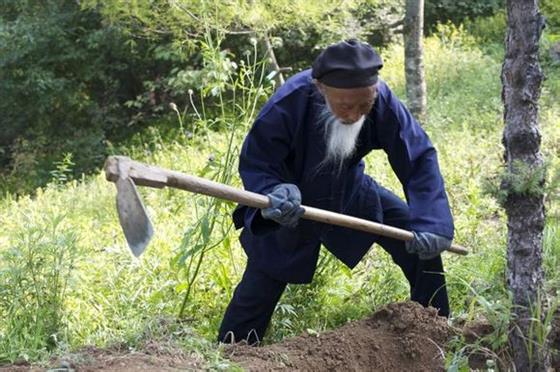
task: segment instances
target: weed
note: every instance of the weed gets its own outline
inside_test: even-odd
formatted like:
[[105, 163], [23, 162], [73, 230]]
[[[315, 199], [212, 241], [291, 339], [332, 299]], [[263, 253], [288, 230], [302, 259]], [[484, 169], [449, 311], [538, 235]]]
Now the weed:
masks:
[[65, 215], [61, 214], [48, 219], [42, 219], [39, 226], [24, 227], [14, 234], [8, 243], [8, 248], [0, 252], [0, 314], [5, 323], [0, 329], [0, 361], [32, 360], [46, 352], [50, 352], [62, 344], [68, 342], [65, 301], [67, 293], [67, 287], [74, 270], [74, 265], [77, 255], [77, 235], [67, 226]]

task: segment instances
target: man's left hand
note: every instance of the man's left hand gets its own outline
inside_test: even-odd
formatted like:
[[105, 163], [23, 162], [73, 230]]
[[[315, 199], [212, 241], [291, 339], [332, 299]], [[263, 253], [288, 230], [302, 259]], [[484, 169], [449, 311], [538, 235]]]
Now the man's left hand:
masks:
[[429, 260], [434, 258], [441, 254], [444, 251], [450, 248], [452, 241], [445, 237], [435, 234], [427, 232], [413, 232], [415, 239], [405, 242], [405, 247], [408, 253], [417, 254], [421, 260]]

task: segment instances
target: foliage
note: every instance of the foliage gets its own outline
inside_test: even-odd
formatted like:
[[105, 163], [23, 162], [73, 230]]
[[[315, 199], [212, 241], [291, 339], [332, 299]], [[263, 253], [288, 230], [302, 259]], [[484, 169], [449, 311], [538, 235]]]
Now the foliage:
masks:
[[[265, 95], [271, 91], [271, 84], [265, 81], [266, 64], [257, 59], [257, 51], [255, 42], [253, 52], [238, 64], [233, 62], [219, 50], [219, 33], [216, 40], [207, 34], [207, 42], [203, 44], [204, 66], [215, 76], [220, 76], [219, 81], [206, 86], [201, 92], [203, 99], [209, 95], [216, 96], [220, 103], [221, 111], [213, 118], [206, 117], [206, 110], [199, 111], [193, 106], [197, 122], [208, 123], [226, 130], [227, 136], [227, 147], [222, 151], [213, 155], [207, 166], [201, 170], [201, 176], [226, 184], [231, 183], [235, 176], [234, 166], [238, 156], [238, 142], [240, 137], [248, 128], [255, 115], [257, 107]], [[208, 252], [223, 245], [231, 245], [229, 236], [232, 225], [227, 210], [232, 204], [216, 199], [198, 198], [194, 204], [197, 222], [185, 232], [178, 253], [173, 261], [180, 267], [185, 267], [184, 299], [179, 311], [179, 317], [183, 317], [195, 282]], [[218, 237], [214, 239], [212, 237], [214, 230], [218, 230]], [[225, 91], [230, 98], [226, 99]], [[226, 111], [224, 107], [232, 107]]]
[[[65, 302], [71, 273], [78, 254], [77, 242], [78, 238], [61, 211], [40, 216], [41, 211], [24, 210], [13, 216], [18, 220], [22, 219], [25, 223], [13, 229], [4, 249], [0, 251], [0, 300], [0, 316], [6, 321], [0, 329], [0, 360], [12, 360], [17, 359], [32, 360], [66, 343], [67, 339], [67, 311]], [[24, 213], [31, 212], [31, 216]], [[28, 225], [32, 221], [33, 226]]]
[[480, 17], [473, 19], [469, 19], [465, 21], [465, 27], [468, 32], [475, 37], [479, 44], [487, 46], [494, 44], [498, 44], [503, 48], [506, 33], [507, 19], [505, 10], [499, 10], [494, 14], [487, 17]]
[[[177, 1], [169, 3], [159, 2], [102, 2], [95, 0], [82, 2], [86, 9], [98, 9], [107, 19], [132, 33], [148, 38], [156, 38], [163, 34], [173, 41], [164, 50], [166, 54], [179, 57], [175, 68], [167, 75], [146, 83], [164, 94], [173, 97], [175, 101], [189, 89], [197, 90], [204, 86], [205, 75], [201, 70], [201, 63], [204, 59], [202, 44], [206, 34], [216, 32], [224, 35], [222, 50], [234, 58], [239, 58], [246, 53], [251, 53], [250, 41], [263, 45], [266, 38], [270, 40], [280, 65], [297, 71], [309, 67], [310, 62], [326, 44], [346, 38], [363, 37], [375, 41], [389, 41], [392, 33], [387, 26], [401, 17], [397, 0], [366, 0], [313, 2], [280, 0], [227, 2], [219, 1]], [[265, 58], [267, 51], [260, 45], [260, 58]], [[142, 108], [142, 102], [137, 102], [138, 108]]]
[[487, 179], [484, 187], [485, 191], [497, 199], [501, 206], [505, 206], [508, 202], [516, 200], [515, 196], [534, 197], [538, 197], [544, 194], [544, 187], [546, 171], [546, 167], [542, 166], [534, 169], [530, 167], [524, 162], [517, 160], [512, 164], [511, 169], [504, 169], [496, 175]]
[[136, 96], [143, 90], [141, 81], [148, 75], [151, 79], [158, 73], [157, 64], [151, 61], [153, 50], [143, 50], [145, 43], [140, 40], [134, 49], [126, 45], [127, 41], [122, 31], [105, 23], [99, 14], [93, 11], [82, 11], [76, 2], [53, 0], [45, 2], [28, 0], [20, 2], [4, 1], [0, 13], [0, 78], [2, 85], [0, 92], [0, 125], [3, 129], [0, 135], [0, 165], [3, 169], [3, 189], [24, 193], [49, 182], [55, 162], [63, 161], [64, 154], [71, 154], [73, 163], [71, 172], [74, 177], [101, 164], [107, 151], [108, 140], [120, 140], [137, 130], [129, 112], [121, 104]]
[[497, 11], [504, 8], [505, 2], [502, 0], [484, 0], [464, 1], [442, 0], [426, 0], [425, 5], [425, 26], [427, 31], [430, 32], [434, 30], [438, 24], [450, 22], [456, 25], [463, 23], [466, 19], [474, 19], [480, 17], [484, 17], [492, 15]]
[[[119, 1], [105, 2], [94, 0], [71, 2], [57, 0], [12, 2], [5, 0], [0, 12], [3, 21], [0, 27], [0, 75], [4, 88], [0, 93], [0, 108], [3, 112], [2, 127], [6, 129], [0, 136], [0, 177], [3, 191], [30, 192], [36, 187], [49, 182], [56, 162], [60, 162], [66, 154], [71, 154], [73, 161], [70, 178], [99, 167], [106, 154], [149, 124], [168, 125], [168, 103], [174, 102], [181, 107], [189, 106], [186, 93], [208, 86], [208, 80], [221, 79], [203, 66], [205, 35], [214, 32], [222, 33], [220, 53], [224, 53], [230, 59], [236, 59], [251, 51], [250, 40], [259, 43], [260, 59], [267, 53], [261, 45], [267, 37], [272, 42], [279, 63], [296, 71], [306, 68], [324, 45], [343, 38], [361, 37], [380, 47], [398, 38], [394, 27], [402, 17], [402, 0], [364, 0], [315, 2], [278, 0], [229, 2], [217, 1]], [[428, 20], [430, 5], [442, 15], [437, 21], [460, 20], [494, 12], [497, 2], [468, 6], [440, 1], [426, 4]]]
[[[507, 19], [506, 11], [505, 7], [501, 6], [494, 10], [491, 14], [473, 18], [468, 18], [462, 21], [466, 30], [475, 38], [477, 43], [483, 47], [485, 51], [494, 54], [500, 59], [503, 54], [504, 42], [506, 33]], [[556, 63], [551, 60], [550, 51], [554, 44], [560, 41], [560, 6], [557, 1], [551, 0], [545, 0], [540, 2], [540, 9], [546, 20], [546, 26], [541, 38], [540, 52], [541, 62], [548, 65]]]
[[[499, 78], [500, 74], [500, 64], [493, 57], [484, 53], [470, 34], [466, 33], [463, 27], [456, 27], [452, 25], [439, 25], [437, 30], [434, 34], [437, 38], [427, 38], [424, 42], [424, 52], [428, 101], [428, 113], [427, 124], [445, 132], [450, 126], [454, 128], [461, 127], [472, 135], [476, 133], [492, 130], [501, 125], [502, 119], [501, 115], [502, 103], [500, 98], [501, 86]], [[392, 62], [386, 64], [379, 74], [395, 88], [400, 97], [405, 97], [404, 84], [402, 79], [401, 64]], [[402, 45], [391, 45], [383, 56], [387, 62], [397, 57], [401, 62], [404, 54]]]
[[549, 32], [553, 34], [560, 35], [560, 5], [558, 1], [552, 0], [541, 0], [540, 5], [542, 13], [545, 15], [546, 19], [547, 27], [549, 28]]
[[135, 2], [122, 1], [108, 2], [89, 1], [71, 2], [58, 0], [13, 2], [4, 0], [0, 9], [0, 75], [3, 85], [0, 95], [0, 108], [3, 112], [0, 159], [2, 190], [26, 193], [50, 181], [51, 172], [67, 153], [73, 158], [72, 178], [99, 166], [112, 145], [137, 133], [146, 123], [164, 118], [170, 101], [186, 107], [185, 94], [189, 89], [196, 91], [208, 85], [208, 79], [215, 80], [220, 78], [203, 67], [205, 35], [211, 31], [226, 35], [220, 52], [237, 59], [250, 50], [248, 38], [255, 38], [261, 42], [268, 34], [279, 51], [278, 57], [282, 64], [297, 69], [305, 67], [322, 46], [334, 40], [365, 34], [371, 31], [373, 23], [356, 16], [369, 17], [390, 1], [359, 1], [318, 3], [302, 1], [223, 2], [219, 1]]
[[[8, 194], [0, 200], [0, 317], [9, 321], [0, 323], [0, 358], [4, 361], [44, 359], [50, 347], [59, 352], [92, 344], [103, 346], [119, 343], [138, 348], [149, 338], [167, 339], [190, 351], [204, 355], [211, 369], [228, 368], [213, 345], [221, 317], [244, 268], [245, 258], [229, 219], [234, 205], [176, 190], [140, 188], [140, 193], [157, 231], [145, 254], [138, 260], [129, 254], [114, 208], [115, 188], [100, 175], [64, 183], [77, 162], [73, 151], [58, 156], [49, 176], [52, 182], [32, 198]], [[471, 351], [484, 348], [494, 360], [505, 341], [510, 301], [504, 284], [506, 227], [504, 213], [495, 199], [481, 190], [485, 175], [500, 167], [502, 150], [500, 143], [503, 128], [500, 95], [500, 60], [490, 56], [462, 28], [444, 24], [425, 43], [425, 60], [429, 97], [429, 117], [424, 126], [436, 146], [455, 218], [457, 242], [470, 248], [471, 254], [466, 257], [444, 255], [454, 322], [486, 318], [496, 330], [481, 343], [469, 345], [465, 339], [456, 339], [455, 352], [449, 358], [450, 369], [462, 367]], [[236, 157], [243, 135], [266, 96], [275, 88], [267, 79], [259, 41], [243, 34], [233, 43], [230, 35], [214, 28], [192, 42], [197, 52], [180, 51], [188, 45], [171, 42], [154, 50], [160, 61], [167, 61], [177, 69], [163, 70], [160, 81], [147, 77], [143, 88], [158, 98], [159, 118], [133, 134], [126, 145], [116, 144], [108, 149], [146, 162], [240, 186], [236, 170]], [[383, 304], [408, 298], [408, 283], [389, 257], [376, 246], [352, 272], [323, 250], [313, 284], [288, 287], [277, 308], [267, 343], [307, 331], [315, 334], [368, 314]], [[546, 72], [550, 78], [544, 82], [541, 110], [544, 155], [550, 159], [550, 185], [558, 177], [559, 107], [557, 99], [560, 75]], [[557, 267], [560, 260], [557, 191], [550, 192], [544, 252], [547, 300], [557, 300], [560, 277]], [[381, 75], [399, 96], [404, 96], [403, 55], [402, 46], [392, 45], [383, 50], [385, 65]], [[382, 153], [374, 152], [366, 158], [368, 172], [381, 184], [402, 195], [401, 187]], [[137, 31], [155, 15], [148, 11], [134, 12], [122, 4], [161, 4], [153, 2], [105, 2], [110, 6], [129, 9]], [[17, 145], [28, 150], [30, 161], [24, 155], [20, 161], [35, 165], [34, 145], [41, 142], [21, 139]], [[130, 100], [131, 110], [150, 101], [149, 94]], [[19, 14], [17, 9], [6, 13], [14, 20]], [[40, 304], [41, 323], [33, 317]], [[40, 272], [38, 279], [31, 284], [32, 272]], [[150, 35], [155, 40], [159, 25]], [[227, 50], [228, 42], [238, 47]]]
[[350, 20], [350, 12], [360, 1], [350, 1], [341, 3], [336, 1], [328, 1], [321, 3], [309, 2], [302, 0], [291, 1], [287, 0], [278, 0], [225, 2], [216, 0], [198, 1], [151, 2], [143, 1], [131, 3], [124, 1], [117, 1], [109, 3], [92, 0], [84, 1], [85, 8], [99, 8], [110, 20], [127, 23], [130, 27], [144, 26], [143, 30], [147, 35], [151, 35], [155, 32], [163, 32], [180, 36], [183, 40], [185, 34], [191, 37], [183, 42], [188, 46], [210, 31], [224, 33], [242, 33], [246, 31], [251, 33], [260, 34], [270, 33], [279, 27], [294, 28], [303, 28], [307, 25], [314, 25], [320, 30], [330, 33], [342, 33]]

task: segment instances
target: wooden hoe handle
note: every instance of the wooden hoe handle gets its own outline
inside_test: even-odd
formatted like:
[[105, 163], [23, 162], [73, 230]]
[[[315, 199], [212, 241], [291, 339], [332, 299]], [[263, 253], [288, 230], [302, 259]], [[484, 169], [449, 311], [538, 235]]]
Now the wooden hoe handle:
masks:
[[[269, 200], [267, 196], [243, 190], [195, 176], [148, 165], [120, 156], [113, 156], [108, 159], [105, 167], [108, 181], [115, 182], [119, 177], [123, 177], [122, 171], [127, 168], [129, 177], [138, 185], [162, 188], [166, 186], [235, 202], [247, 206], [261, 209], [269, 206]], [[412, 232], [375, 222], [325, 210], [302, 205], [305, 211], [302, 218], [319, 222], [340, 226], [384, 236], [404, 241], [412, 240], [414, 236]], [[467, 255], [469, 250], [453, 243], [448, 251], [461, 255]]]

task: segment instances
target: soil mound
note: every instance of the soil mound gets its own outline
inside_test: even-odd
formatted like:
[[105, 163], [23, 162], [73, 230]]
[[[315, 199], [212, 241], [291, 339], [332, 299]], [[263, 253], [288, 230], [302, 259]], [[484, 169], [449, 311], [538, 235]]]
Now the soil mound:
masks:
[[444, 371], [444, 355], [443, 348], [451, 333], [446, 319], [438, 316], [435, 308], [425, 308], [413, 302], [391, 304], [374, 313], [371, 317], [360, 321], [349, 323], [340, 328], [318, 335], [308, 334], [289, 339], [281, 343], [260, 347], [240, 346], [234, 345], [226, 349], [230, 359], [239, 364], [248, 371], [275, 371], [288, 370], [311, 371], [343, 370], [354, 371], [388, 371], [403, 370], [426, 371]]

